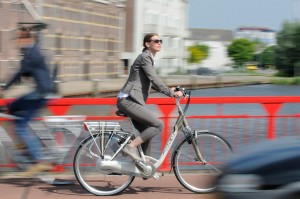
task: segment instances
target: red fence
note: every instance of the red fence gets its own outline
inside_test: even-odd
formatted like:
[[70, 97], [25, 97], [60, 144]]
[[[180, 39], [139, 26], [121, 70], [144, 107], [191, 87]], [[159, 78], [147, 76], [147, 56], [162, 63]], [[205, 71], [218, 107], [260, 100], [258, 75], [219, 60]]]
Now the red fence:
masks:
[[[228, 139], [233, 146], [234, 150], [243, 145], [248, 144], [266, 139], [275, 139], [278, 137], [290, 135], [299, 135], [299, 127], [300, 97], [288, 96], [284, 96], [280, 97], [272, 96], [267, 97], [263, 96], [245, 97], [193, 97], [190, 102], [190, 107], [187, 116], [192, 128], [203, 128], [218, 132]], [[114, 115], [116, 100], [115, 98], [63, 98], [59, 99], [54, 99], [49, 102], [47, 109], [48, 112], [43, 114], [58, 115], [70, 115], [82, 114], [87, 115], [86, 120], [122, 120], [124, 119]], [[172, 129], [172, 123], [176, 117], [176, 109], [175, 100], [170, 98], [150, 98], [147, 103], [152, 110], [156, 112], [164, 122], [165, 127], [163, 132], [157, 143], [160, 151], [165, 144], [168, 138], [169, 133]], [[160, 169], [165, 170], [169, 168], [169, 159], [168, 157]], [[0, 107], [6, 104], [12, 99], [0, 99]], [[105, 107], [101, 113], [97, 114], [98, 107]], [[0, 118], [0, 127], [2, 122], [5, 122], [6, 118]], [[66, 161], [65, 165], [70, 166], [71, 159]], [[95, 107], [90, 110], [85, 110], [88, 106]], [[186, 102], [182, 100], [183, 105]], [[78, 109], [73, 107], [81, 107]]]

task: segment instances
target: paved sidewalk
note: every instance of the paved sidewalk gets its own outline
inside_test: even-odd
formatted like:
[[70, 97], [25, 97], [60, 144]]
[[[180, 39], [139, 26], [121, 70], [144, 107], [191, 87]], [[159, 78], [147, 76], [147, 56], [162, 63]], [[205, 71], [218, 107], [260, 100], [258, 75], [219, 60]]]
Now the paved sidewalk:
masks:
[[[75, 181], [73, 182], [76, 184], [68, 185], [59, 185], [55, 186], [44, 183], [38, 180], [27, 179], [25, 178], [11, 177], [13, 178], [0, 178], [0, 190], [3, 198], [8, 199], [39, 199], [43, 198], [50, 199], [55, 199], [59, 198], [68, 199], [83, 199], [81, 198], [98, 199], [102, 196], [96, 196], [86, 191]], [[215, 194], [197, 194], [193, 193], [182, 187], [176, 179], [175, 174], [167, 174], [158, 180], [151, 179], [145, 180], [140, 178], [136, 178], [130, 186], [119, 195], [113, 196], [105, 196], [105, 199], [119, 198], [126, 199], [151, 199], [155, 198], [190, 199], [216, 199]], [[61, 178], [62, 179], [70, 180], [68, 179], [74, 179], [72, 175], [70, 177], [62, 175]]]
[[[175, 86], [180, 85], [190, 89], [191, 88], [202, 88], [222, 86], [231, 86], [244, 84], [263, 83], [269, 83], [272, 77], [262, 76], [244, 76], [236, 75], [228, 76], [230, 75], [218, 76], [208, 76], [186, 75], [171, 76], [161, 77], [161, 78], [167, 85], [171, 86]], [[62, 82], [58, 83], [58, 95], [62, 97], [78, 97], [89, 96], [108, 97], [112, 97], [116, 96], [116, 94], [122, 87], [126, 81], [128, 77], [121, 77], [114, 79], [105, 79], [89, 81], [76, 81]], [[14, 98], [24, 93], [28, 92], [31, 88], [30, 83], [24, 83], [24, 84], [11, 87], [11, 89], [7, 90], [4, 95], [5, 98]]]

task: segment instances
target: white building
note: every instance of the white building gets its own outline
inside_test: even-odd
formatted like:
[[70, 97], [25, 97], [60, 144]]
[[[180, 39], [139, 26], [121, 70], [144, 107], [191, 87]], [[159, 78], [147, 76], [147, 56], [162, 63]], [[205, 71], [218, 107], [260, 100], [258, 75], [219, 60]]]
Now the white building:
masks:
[[265, 44], [270, 45], [275, 45], [276, 43], [276, 32], [273, 30], [268, 28], [256, 27], [239, 27], [236, 32], [235, 39], [242, 38], [246, 38], [252, 41], [259, 41]]
[[157, 70], [161, 76], [175, 71], [184, 66], [187, 55], [184, 45], [184, 39], [188, 36], [187, 27], [187, 12], [188, 2], [184, 0], [126, 0], [126, 32], [124, 40], [124, 46], [125, 52], [121, 54], [121, 58], [124, 64], [124, 73], [126, 73], [136, 57], [142, 52], [143, 46], [143, 39], [146, 34], [151, 33], [158, 33], [163, 41], [162, 50], [156, 54], [155, 59]]
[[233, 39], [233, 33], [231, 30], [209, 29], [189, 29], [190, 33], [190, 37], [189, 38], [185, 43], [186, 47], [199, 44], [207, 45], [209, 48], [209, 54], [207, 58], [200, 63], [198, 64], [193, 64], [189, 66], [189, 69], [195, 69], [199, 67], [204, 67], [208, 68], [212, 70], [223, 70], [232, 65], [232, 62], [230, 57], [228, 57], [227, 52], [227, 47], [231, 42]]

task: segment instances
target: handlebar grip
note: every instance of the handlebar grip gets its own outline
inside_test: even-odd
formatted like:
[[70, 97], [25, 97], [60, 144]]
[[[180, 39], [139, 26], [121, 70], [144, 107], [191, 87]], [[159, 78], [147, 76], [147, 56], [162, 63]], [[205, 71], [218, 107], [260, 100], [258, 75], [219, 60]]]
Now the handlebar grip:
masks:
[[175, 92], [180, 91], [181, 87], [180, 86], [176, 86], [175, 91]]
[[188, 96], [190, 91], [187, 91], [184, 87], [176, 86], [175, 91], [175, 92], [180, 91], [182, 92], [184, 97]]

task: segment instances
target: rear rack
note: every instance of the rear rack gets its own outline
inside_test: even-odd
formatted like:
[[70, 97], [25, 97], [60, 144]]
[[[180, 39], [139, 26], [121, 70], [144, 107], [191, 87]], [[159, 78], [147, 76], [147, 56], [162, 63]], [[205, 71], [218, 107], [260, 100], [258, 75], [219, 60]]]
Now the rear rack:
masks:
[[108, 122], [102, 121], [100, 122], [84, 122], [86, 130], [90, 131], [92, 133], [105, 132], [114, 131], [112, 132], [120, 131], [121, 129], [120, 124], [117, 122]]

